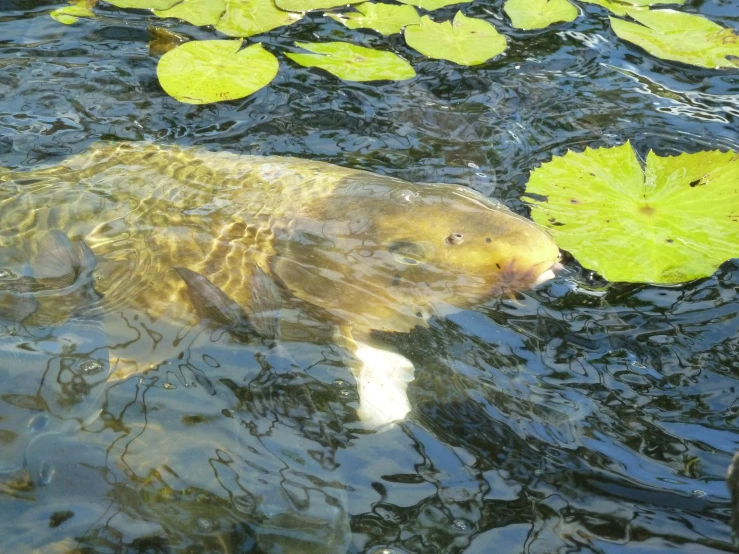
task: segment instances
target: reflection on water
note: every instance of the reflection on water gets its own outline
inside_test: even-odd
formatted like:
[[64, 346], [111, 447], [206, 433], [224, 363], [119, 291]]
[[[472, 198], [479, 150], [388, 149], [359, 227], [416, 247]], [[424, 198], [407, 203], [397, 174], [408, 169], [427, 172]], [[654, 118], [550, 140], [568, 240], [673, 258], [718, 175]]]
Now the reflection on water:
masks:
[[[170, 326], [131, 309], [98, 313], [94, 289], [82, 279], [76, 294], [47, 301], [65, 314], [56, 321], [17, 322], [32, 308], [19, 288], [13, 310], [0, 314], [0, 551], [17, 553], [194, 552], [478, 553], [653, 552], [717, 553], [731, 551], [729, 498], [723, 480], [733, 452], [739, 450], [736, 359], [739, 352], [739, 264], [727, 261], [713, 277], [679, 287], [602, 285], [570, 263], [569, 272], [514, 302], [507, 299], [431, 321], [429, 328], [375, 337], [412, 360], [418, 372], [409, 392], [413, 411], [405, 422], [381, 433], [368, 432], [358, 420], [351, 352], [332, 343], [307, 314], [292, 317], [311, 331], [275, 346], [257, 341], [238, 343], [228, 333], [201, 326]], [[511, 39], [504, 58], [470, 70], [423, 58], [391, 39], [391, 47], [412, 61], [420, 77], [404, 83], [349, 84], [283, 61], [277, 81], [247, 100], [202, 107], [181, 105], [163, 95], [154, 76], [155, 59], [147, 53], [149, 16], [108, 10], [103, 19], [63, 28], [47, 16], [57, 2], [10, 0], [0, 4], [0, 167], [26, 168], [84, 151], [95, 139], [152, 140], [249, 153], [299, 156], [420, 181], [460, 183], [494, 195], [524, 214], [519, 198], [529, 171], [555, 153], [632, 140], [643, 155], [650, 146], [662, 153], [737, 145], [736, 72], [715, 72], [659, 61], [612, 36], [604, 10], [588, 4], [581, 18], [557, 31], [525, 33], [508, 29], [501, 2], [471, 3], [464, 13], [490, 19]], [[297, 40], [315, 40], [310, 17], [304, 23], [264, 37], [266, 47], [284, 49]], [[736, 2], [692, 2], [687, 8], [736, 28]], [[377, 36], [335, 26], [332, 37], [376, 46]], [[167, 27], [205, 39], [214, 34], [169, 21]], [[438, 12], [445, 20], [457, 9]]]

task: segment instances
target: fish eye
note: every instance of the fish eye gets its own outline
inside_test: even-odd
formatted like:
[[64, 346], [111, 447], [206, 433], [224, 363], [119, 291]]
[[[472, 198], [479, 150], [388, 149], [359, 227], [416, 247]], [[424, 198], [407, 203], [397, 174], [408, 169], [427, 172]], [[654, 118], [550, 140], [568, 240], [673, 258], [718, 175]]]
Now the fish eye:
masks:
[[448, 245], [456, 245], [461, 243], [464, 239], [464, 235], [460, 233], [452, 233], [446, 237], [444, 242]]
[[425, 251], [422, 245], [408, 241], [396, 241], [389, 246], [388, 250], [395, 260], [404, 265], [417, 265], [423, 262], [425, 255]]

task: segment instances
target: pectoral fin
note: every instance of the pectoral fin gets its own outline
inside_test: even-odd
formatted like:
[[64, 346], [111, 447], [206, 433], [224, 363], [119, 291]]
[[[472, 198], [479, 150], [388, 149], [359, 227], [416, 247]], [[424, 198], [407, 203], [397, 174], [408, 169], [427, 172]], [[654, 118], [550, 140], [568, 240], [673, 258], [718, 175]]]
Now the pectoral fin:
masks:
[[265, 338], [278, 339], [280, 334], [279, 319], [282, 302], [280, 291], [273, 279], [258, 266], [254, 265], [252, 274], [251, 289], [251, 313], [248, 317], [250, 322], [261, 336]]
[[194, 271], [184, 268], [174, 268], [186, 284], [189, 297], [200, 317], [227, 328], [236, 335], [254, 334], [269, 339], [279, 339], [279, 313], [281, 306], [281, 298], [279, 290], [273, 281], [265, 272], [255, 265], [253, 271], [251, 286], [251, 313], [247, 314], [243, 308], [204, 276]]
[[220, 289], [213, 284], [204, 276], [188, 268], [175, 268], [175, 270], [186, 284], [189, 298], [198, 314], [202, 318], [231, 329], [237, 329], [249, 324], [243, 309]]
[[353, 371], [358, 384], [359, 400], [360, 405], [358, 411], [359, 418], [369, 427], [377, 429], [405, 418], [411, 408], [407, 393], [408, 384], [414, 380], [415, 368], [411, 361], [399, 354], [380, 349], [359, 342], [355, 354], [361, 362], [361, 366]]

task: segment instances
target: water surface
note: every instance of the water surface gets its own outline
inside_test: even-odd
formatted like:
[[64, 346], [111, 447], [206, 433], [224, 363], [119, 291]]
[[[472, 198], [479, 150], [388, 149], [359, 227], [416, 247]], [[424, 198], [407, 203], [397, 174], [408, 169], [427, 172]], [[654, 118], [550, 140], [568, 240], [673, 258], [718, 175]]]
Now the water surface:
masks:
[[[325, 342], [286, 342], [287, 355], [262, 344], [236, 345], [223, 333], [155, 326], [132, 310], [73, 319], [52, 327], [0, 326], [0, 552], [313, 552], [509, 553], [731, 552], [728, 494], [722, 479], [736, 449], [739, 264], [729, 260], [710, 278], [676, 287], [603, 284], [573, 262], [559, 278], [515, 301], [499, 300], [384, 340], [413, 361], [419, 371], [410, 391], [413, 410], [406, 422], [380, 434], [366, 431], [358, 420], [349, 352]], [[68, 27], [47, 17], [61, 3], [7, 0], [0, 4], [0, 166], [22, 169], [56, 162], [100, 140], [153, 140], [254, 154], [298, 156], [418, 181], [459, 183], [500, 199], [518, 213], [527, 213], [520, 199], [529, 171], [555, 154], [631, 141], [643, 157], [651, 147], [661, 154], [721, 147], [739, 149], [739, 72], [699, 69], [656, 59], [614, 37], [603, 9], [583, 4], [577, 21], [538, 33], [510, 29], [499, 2], [473, 2], [464, 13], [491, 20], [510, 40], [505, 55], [473, 69], [423, 58], [392, 36], [389, 47], [413, 63], [419, 76], [401, 83], [347, 83], [280, 58], [281, 70], [273, 84], [244, 100], [206, 106], [183, 105], [164, 95], [155, 77], [156, 58], [147, 51], [149, 15], [106, 8], [103, 18]], [[262, 38], [273, 53], [291, 49], [294, 40], [337, 39], [386, 48], [389, 40], [315, 17]], [[689, 1], [683, 9], [738, 28], [739, 6], [735, 0]], [[151, 372], [106, 382], [110, 347], [134, 360], [156, 360]], [[213, 38], [215, 33], [168, 20], [164, 26], [197, 38]], [[442, 19], [454, 14], [454, 7], [437, 12]]]

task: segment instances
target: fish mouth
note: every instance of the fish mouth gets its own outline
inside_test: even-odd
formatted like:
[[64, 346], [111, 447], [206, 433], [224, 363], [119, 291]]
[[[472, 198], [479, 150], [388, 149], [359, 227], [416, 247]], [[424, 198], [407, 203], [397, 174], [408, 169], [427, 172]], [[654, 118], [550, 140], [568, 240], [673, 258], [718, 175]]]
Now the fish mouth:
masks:
[[554, 278], [564, 267], [560, 262], [556, 262], [550, 266], [550, 267], [540, 274], [534, 281], [531, 288], [539, 287], [538, 286]]

